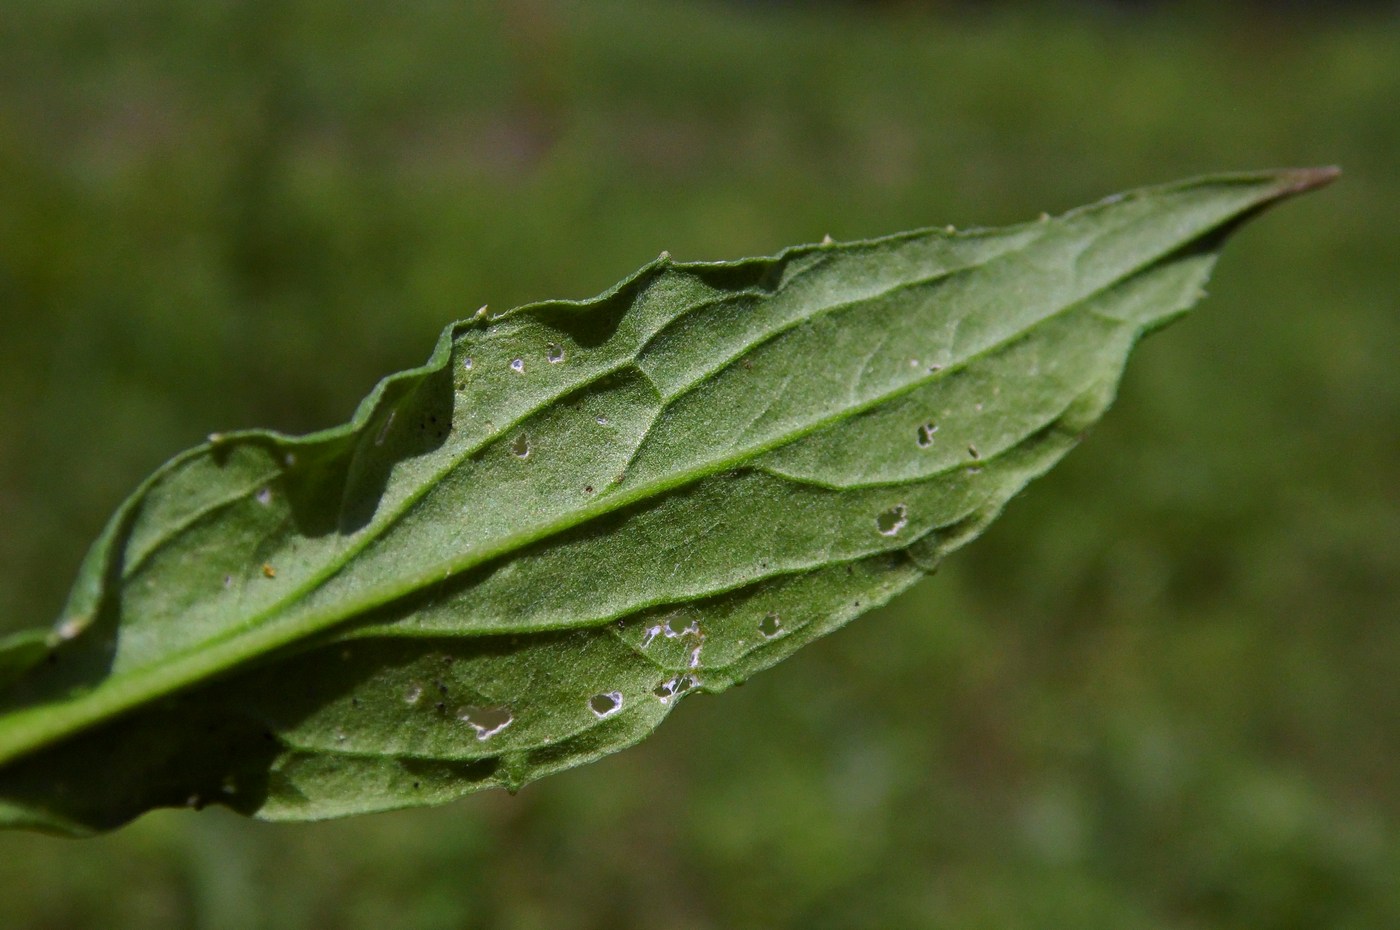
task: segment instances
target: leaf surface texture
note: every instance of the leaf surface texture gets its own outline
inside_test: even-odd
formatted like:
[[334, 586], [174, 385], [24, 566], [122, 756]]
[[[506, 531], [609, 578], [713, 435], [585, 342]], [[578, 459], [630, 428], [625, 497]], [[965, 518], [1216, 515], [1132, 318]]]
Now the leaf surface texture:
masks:
[[541, 303], [450, 325], [425, 366], [385, 378], [345, 426], [298, 438], [256, 430], [219, 436], [162, 466], [121, 506], [91, 551], [54, 631], [0, 641], [0, 823], [78, 833], [114, 827], [155, 806], [221, 804], [268, 819], [310, 819], [443, 801], [489, 785], [512, 788], [638, 742], [688, 693], [721, 691], [897, 594], [978, 533], [1027, 482], [1052, 466], [1108, 407], [1132, 345], [1196, 301], [1226, 233], [1270, 202], [1330, 180], [1329, 170], [1225, 175], [1129, 193], [1058, 217], [990, 231], [923, 230], [869, 241], [797, 247], [771, 258], [686, 265], [663, 256], [594, 301]]

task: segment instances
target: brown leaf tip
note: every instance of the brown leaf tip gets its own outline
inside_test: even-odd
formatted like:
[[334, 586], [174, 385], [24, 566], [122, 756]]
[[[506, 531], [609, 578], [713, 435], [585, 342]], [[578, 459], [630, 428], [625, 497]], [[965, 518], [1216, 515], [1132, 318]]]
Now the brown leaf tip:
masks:
[[1325, 186], [1341, 175], [1341, 169], [1337, 166], [1323, 166], [1319, 167], [1285, 170], [1279, 172], [1280, 188], [1280, 196], [1287, 196], [1301, 193]]

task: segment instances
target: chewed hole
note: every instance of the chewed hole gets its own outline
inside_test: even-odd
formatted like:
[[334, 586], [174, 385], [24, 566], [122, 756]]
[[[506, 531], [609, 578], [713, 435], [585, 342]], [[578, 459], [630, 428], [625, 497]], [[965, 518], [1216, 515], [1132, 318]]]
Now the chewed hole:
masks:
[[403, 697], [406, 704], [413, 705], [417, 704], [421, 698], [423, 693], [423, 689], [421, 685], [413, 682], [405, 691]]
[[664, 633], [667, 638], [675, 638], [683, 636], [698, 636], [700, 632], [697, 619], [691, 619], [686, 625], [681, 625], [682, 615], [675, 615], [666, 620]]
[[472, 357], [468, 356], [463, 358], [462, 363], [462, 367], [464, 371], [471, 371], [474, 366], [474, 361]]
[[600, 719], [608, 717], [616, 713], [623, 707], [623, 694], [618, 691], [595, 694], [588, 702], [591, 712]]
[[472, 727], [478, 740], [486, 740], [508, 727], [513, 721], [513, 715], [507, 706], [477, 706], [471, 705], [459, 708], [456, 715], [458, 719]]
[[525, 367], [523, 358], [517, 357], [510, 362], [510, 368], [517, 373], [523, 373]]
[[774, 612], [770, 612], [763, 617], [759, 623], [759, 631], [766, 638], [772, 638], [778, 635], [782, 632], [782, 621], [780, 616]]
[[907, 509], [904, 504], [897, 504], [878, 515], [875, 522], [877, 530], [881, 535], [894, 536], [908, 524]]
[[528, 458], [531, 451], [529, 439], [526, 435], [522, 434], [514, 439], [510, 445], [511, 454], [522, 459]]
[[563, 346], [553, 343], [547, 345], [546, 356], [547, 361], [552, 364], [557, 364], [563, 362], [565, 357], [565, 352]]
[[661, 683], [652, 692], [662, 704], [668, 704], [680, 698], [700, 683], [694, 674], [690, 674], [673, 678]]
[[932, 446], [934, 441], [934, 434], [937, 433], [939, 427], [934, 422], [928, 422], [919, 425], [916, 432], [916, 439], [917, 445], [921, 448], [928, 448]]
[[267, 487], [263, 487], [256, 492], [256, 499], [258, 503], [265, 506], [269, 505], [272, 499], [272, 494], [271, 489]]

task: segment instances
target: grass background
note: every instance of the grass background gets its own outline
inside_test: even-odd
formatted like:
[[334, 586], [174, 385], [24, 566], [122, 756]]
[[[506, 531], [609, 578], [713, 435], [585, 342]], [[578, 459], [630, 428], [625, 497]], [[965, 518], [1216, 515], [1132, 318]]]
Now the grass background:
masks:
[[1016, 502], [987, 536], [895, 604], [723, 697], [690, 700], [644, 745], [509, 795], [486, 793], [443, 808], [308, 825], [262, 825], [215, 812], [161, 812], [95, 841], [0, 834], [0, 927], [531, 927], [1368, 928], [1400, 925], [1400, 500], [1400, 14], [1381, 11], [1308, 15], [1203, 4], [1135, 11], [1095, 4], [952, 6], [537, 0], [485, 3], [288, 0], [9, 0], [0, 22], [0, 632], [56, 616], [83, 549], [121, 498], [162, 460], [214, 430], [261, 426], [301, 432], [342, 421], [381, 374], [421, 362], [442, 325], [478, 307], [595, 294], [664, 248], [681, 260], [733, 258], [819, 238], [875, 235], [923, 225], [995, 225], [1062, 210], [1124, 188], [1215, 170], [1341, 163], [1343, 181], [1260, 220], [1228, 247], [1206, 305], [1139, 349], [1115, 409], [1078, 452]]

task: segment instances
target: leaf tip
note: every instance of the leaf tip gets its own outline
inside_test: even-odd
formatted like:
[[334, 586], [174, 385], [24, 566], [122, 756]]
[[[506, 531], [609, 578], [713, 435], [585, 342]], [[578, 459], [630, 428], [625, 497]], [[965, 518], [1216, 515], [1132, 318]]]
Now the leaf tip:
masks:
[[1325, 186], [1340, 176], [1341, 170], [1339, 166], [1332, 165], [1316, 167], [1284, 170], [1277, 173], [1280, 183], [1279, 196], [1289, 196], [1302, 193]]

